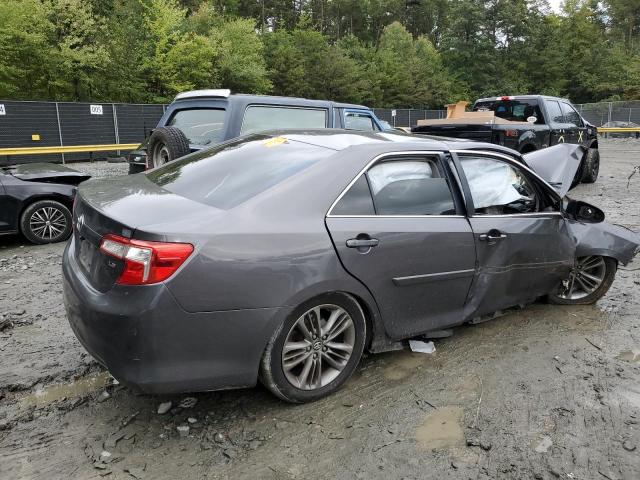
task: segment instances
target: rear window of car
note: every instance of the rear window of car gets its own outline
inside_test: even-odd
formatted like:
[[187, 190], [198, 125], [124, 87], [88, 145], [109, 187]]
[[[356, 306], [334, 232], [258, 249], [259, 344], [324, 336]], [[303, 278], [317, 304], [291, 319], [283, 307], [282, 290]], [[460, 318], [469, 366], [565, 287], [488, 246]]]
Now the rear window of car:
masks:
[[290, 140], [286, 138], [255, 134], [240, 140], [231, 141], [209, 149], [195, 153], [169, 163], [148, 173], [147, 178], [156, 184], [171, 192], [195, 201], [226, 210], [234, 207], [277, 185], [296, 174], [308, 168], [320, 160], [334, 154], [335, 150]]
[[200, 108], [198, 109], [187, 109], [177, 110], [170, 119], [167, 125], [179, 128], [186, 136], [190, 144], [203, 146], [217, 143], [222, 141], [225, 123], [226, 111], [223, 109]]
[[264, 106], [254, 105], [246, 109], [241, 130], [241, 134], [245, 134], [272, 129], [289, 128], [326, 128], [327, 124], [327, 109], [321, 109], [294, 107]]
[[544, 118], [538, 105], [538, 101], [534, 99], [520, 99], [518, 100], [495, 100], [478, 102], [473, 106], [473, 111], [489, 110], [494, 112], [496, 116], [511, 121], [515, 121], [526, 122], [529, 117], [536, 117], [535, 124], [544, 124]]

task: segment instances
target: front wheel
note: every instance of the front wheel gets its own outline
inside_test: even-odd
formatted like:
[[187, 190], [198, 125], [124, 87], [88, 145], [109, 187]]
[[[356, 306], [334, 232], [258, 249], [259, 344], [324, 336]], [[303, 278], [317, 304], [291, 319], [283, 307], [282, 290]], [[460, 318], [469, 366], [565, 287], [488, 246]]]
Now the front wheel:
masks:
[[294, 403], [302, 403], [317, 400], [334, 392], [348, 379], [355, 369], [361, 357], [364, 347], [366, 335], [366, 323], [363, 312], [358, 303], [349, 295], [333, 293], [323, 295], [304, 303], [294, 310], [274, 334], [268, 344], [262, 359], [260, 375], [261, 381], [269, 390], [281, 399]]
[[584, 183], [595, 183], [598, 177], [600, 164], [600, 156], [598, 148], [589, 148], [585, 155], [583, 168], [583, 172], [581, 182]]
[[35, 202], [27, 207], [22, 213], [20, 225], [22, 234], [31, 242], [37, 244], [45, 244], [59, 242], [67, 239], [70, 235], [72, 230], [71, 221], [71, 213], [67, 207], [61, 203], [53, 200], [42, 200]]
[[614, 279], [617, 268], [617, 263], [615, 259], [609, 257], [597, 256], [586, 256], [576, 258], [575, 265], [568, 278], [562, 281], [554, 291], [548, 295], [549, 303], [569, 305], [581, 305], [592, 304], [604, 296], [609, 289]]

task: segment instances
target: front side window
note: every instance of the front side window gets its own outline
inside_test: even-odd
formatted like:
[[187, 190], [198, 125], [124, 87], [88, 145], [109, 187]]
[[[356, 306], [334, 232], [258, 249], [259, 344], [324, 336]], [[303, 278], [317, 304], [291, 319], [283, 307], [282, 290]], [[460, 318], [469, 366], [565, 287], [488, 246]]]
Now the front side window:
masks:
[[538, 196], [532, 184], [520, 170], [504, 161], [492, 158], [471, 156], [461, 156], [460, 161], [470, 189], [476, 215], [502, 215], [538, 212]]
[[456, 213], [453, 197], [447, 180], [441, 167], [436, 159], [406, 157], [386, 160], [376, 164], [357, 180], [336, 205], [331, 214], [338, 215], [383, 215], [387, 216], [430, 215], [452, 215]]
[[326, 128], [327, 124], [327, 109], [319, 109], [254, 105], [248, 107], [245, 112], [241, 130], [241, 134], [244, 134], [273, 129], [308, 128]]
[[185, 109], [176, 111], [171, 118], [167, 125], [179, 128], [185, 135], [191, 145], [196, 145], [203, 146], [217, 143], [222, 141], [223, 133], [223, 129], [225, 124], [226, 112], [224, 109], [216, 109], [205, 108], [201, 109]]
[[572, 124], [580, 128], [584, 126], [584, 125], [580, 116], [576, 110], [568, 104], [562, 101], [561, 105], [564, 116], [567, 122]]
[[378, 130], [377, 127], [370, 114], [366, 113], [352, 112], [345, 112], [345, 128], [349, 130], [374, 131]]
[[555, 101], [545, 101], [550, 120], [555, 123], [565, 123], [564, 117], [560, 108], [559, 102]]

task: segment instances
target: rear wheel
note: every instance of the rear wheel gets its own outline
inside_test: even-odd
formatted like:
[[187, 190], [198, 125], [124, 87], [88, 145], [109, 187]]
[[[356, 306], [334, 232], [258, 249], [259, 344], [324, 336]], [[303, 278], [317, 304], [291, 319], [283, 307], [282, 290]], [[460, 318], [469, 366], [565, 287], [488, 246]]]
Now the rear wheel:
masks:
[[584, 158], [583, 167], [583, 172], [581, 182], [584, 183], [592, 183], [596, 182], [599, 173], [600, 159], [599, 150], [596, 148], [589, 148], [586, 153]]
[[189, 142], [183, 132], [175, 127], [160, 127], [153, 131], [148, 143], [149, 161], [152, 167], [158, 167], [190, 153]]
[[318, 400], [336, 391], [349, 377], [355, 369], [363, 352], [366, 335], [366, 323], [362, 309], [352, 297], [344, 294], [333, 293], [323, 295], [307, 302], [296, 308], [283, 324], [277, 329], [266, 348], [261, 364], [260, 376], [262, 383], [278, 397], [289, 402], [300, 403]]
[[568, 278], [562, 281], [558, 286], [555, 291], [548, 295], [549, 303], [570, 305], [577, 304], [581, 305], [594, 303], [606, 294], [614, 279], [617, 268], [617, 263], [615, 259], [609, 257], [597, 256], [586, 256], [576, 258], [575, 265]]
[[72, 230], [71, 223], [71, 213], [67, 207], [61, 203], [53, 200], [41, 200], [29, 205], [23, 212], [21, 216], [21, 233], [31, 242], [37, 244], [44, 244], [53, 243], [65, 240], [70, 236]]

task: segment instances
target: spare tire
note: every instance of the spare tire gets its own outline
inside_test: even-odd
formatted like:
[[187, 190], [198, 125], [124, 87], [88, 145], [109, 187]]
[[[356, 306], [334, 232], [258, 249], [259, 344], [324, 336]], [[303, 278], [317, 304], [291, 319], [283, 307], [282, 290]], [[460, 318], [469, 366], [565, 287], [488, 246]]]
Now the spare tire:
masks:
[[149, 157], [149, 166], [153, 168], [158, 167], [190, 153], [189, 142], [187, 138], [181, 130], [175, 127], [161, 127], [154, 130], [150, 137], [147, 149]]

